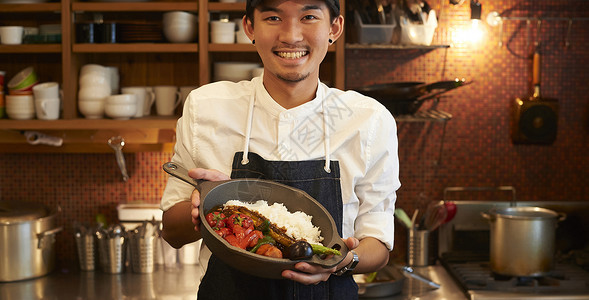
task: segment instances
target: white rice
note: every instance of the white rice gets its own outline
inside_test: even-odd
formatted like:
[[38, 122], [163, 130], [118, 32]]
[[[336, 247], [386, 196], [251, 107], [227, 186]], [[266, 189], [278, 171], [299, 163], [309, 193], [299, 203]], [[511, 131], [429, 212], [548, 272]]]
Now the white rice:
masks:
[[237, 200], [228, 200], [225, 205], [243, 206], [251, 210], [259, 213], [276, 225], [285, 229], [287, 234], [297, 240], [303, 239], [312, 244], [320, 244], [323, 239], [320, 229], [312, 224], [312, 217], [301, 211], [297, 211], [293, 213], [289, 212], [283, 204], [277, 203], [270, 205], [264, 200], [259, 200], [254, 203], [248, 203]]

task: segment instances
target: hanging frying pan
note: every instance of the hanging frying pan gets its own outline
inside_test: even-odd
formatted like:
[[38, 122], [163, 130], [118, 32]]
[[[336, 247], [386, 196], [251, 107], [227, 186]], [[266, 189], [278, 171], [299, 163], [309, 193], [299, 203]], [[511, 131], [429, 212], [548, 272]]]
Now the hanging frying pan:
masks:
[[533, 57], [532, 80], [533, 78], [533, 93], [531, 96], [516, 98], [513, 104], [512, 119], [512, 142], [522, 144], [550, 144], [554, 142], [557, 134], [558, 112], [558, 99], [542, 97], [540, 88], [541, 82], [541, 56], [537, 44]]

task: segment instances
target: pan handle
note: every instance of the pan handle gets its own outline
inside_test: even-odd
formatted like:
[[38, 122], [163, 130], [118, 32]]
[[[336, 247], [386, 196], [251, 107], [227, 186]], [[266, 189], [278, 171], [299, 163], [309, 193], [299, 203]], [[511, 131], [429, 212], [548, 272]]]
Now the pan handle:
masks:
[[176, 163], [172, 162], [168, 162], [164, 164], [163, 165], [163, 170], [169, 174], [187, 183], [192, 185], [200, 191], [201, 191], [201, 183], [205, 181], [201, 179], [195, 179], [191, 178], [188, 174], [188, 170], [182, 166]]

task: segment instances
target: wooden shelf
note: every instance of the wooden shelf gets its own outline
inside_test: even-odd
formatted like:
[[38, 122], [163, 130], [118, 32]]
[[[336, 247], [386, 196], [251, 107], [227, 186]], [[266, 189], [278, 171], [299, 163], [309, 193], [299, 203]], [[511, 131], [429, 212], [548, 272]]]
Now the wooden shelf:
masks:
[[244, 2], [240, 3], [227, 3], [213, 2], [209, 2], [208, 5], [209, 11], [230, 11], [245, 12], [245, 4]]
[[198, 52], [198, 43], [124, 43], [108, 44], [104, 44], [74, 44], [72, 47], [73, 53], [184, 53], [194, 53]]
[[60, 13], [61, 9], [61, 3], [30, 3], [25, 4], [0, 4], [0, 11], [5, 13], [6, 12], [24, 12], [28, 13], [35, 12], [53, 12]]
[[97, 11], [102, 12], [117, 12], [124, 11], [135, 12], [158, 11], [175, 11], [177, 10], [198, 12], [198, 2], [107, 2], [109, 3], [101, 2], [72, 2], [72, 12], [93, 12]]
[[96, 119], [80, 119], [58, 120], [8, 120], [6, 119], [0, 120], [0, 129], [27, 130], [77, 130], [110, 129], [143, 129], [147, 128], [154, 129], [175, 129], [177, 121], [176, 117], [172, 118], [154, 117], [141, 118], [128, 120]]
[[61, 44], [21, 44], [19, 45], [0, 45], [0, 53], [8, 53], [12, 54], [27, 53], [61, 53], [62, 49]]
[[443, 48], [449, 48], [449, 45], [431, 45], [427, 46], [413, 45], [404, 45], [382, 44], [360, 44], [353, 43], [349, 44], [346, 44], [345, 49], [372, 49], [395, 50], [431, 50]]

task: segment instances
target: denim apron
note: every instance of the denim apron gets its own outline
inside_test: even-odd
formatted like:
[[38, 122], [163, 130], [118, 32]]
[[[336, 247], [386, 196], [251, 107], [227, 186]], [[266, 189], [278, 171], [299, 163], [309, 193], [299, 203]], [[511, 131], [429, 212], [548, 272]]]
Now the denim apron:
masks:
[[[327, 282], [321, 282], [316, 285], [306, 285], [287, 279], [269, 279], [253, 276], [239, 271], [227, 265], [215, 256], [211, 255], [206, 272], [199, 287], [198, 300], [254, 299], [259, 300], [273, 299], [282, 300], [292, 299], [301, 300], [319, 300], [328, 299], [341, 300], [358, 298], [358, 287], [351, 275], [339, 277], [332, 274]], [[233, 160], [231, 178], [254, 178], [271, 180], [303, 190], [325, 207], [334, 219], [339, 234], [342, 235], [343, 212], [339, 162], [326, 160], [325, 164], [320, 160], [296, 161], [268, 161], [254, 153], [248, 153], [249, 133], [246, 133], [246, 140], [245, 151], [236, 153]], [[252, 119], [253, 109], [253, 98], [250, 102], [249, 123]]]

